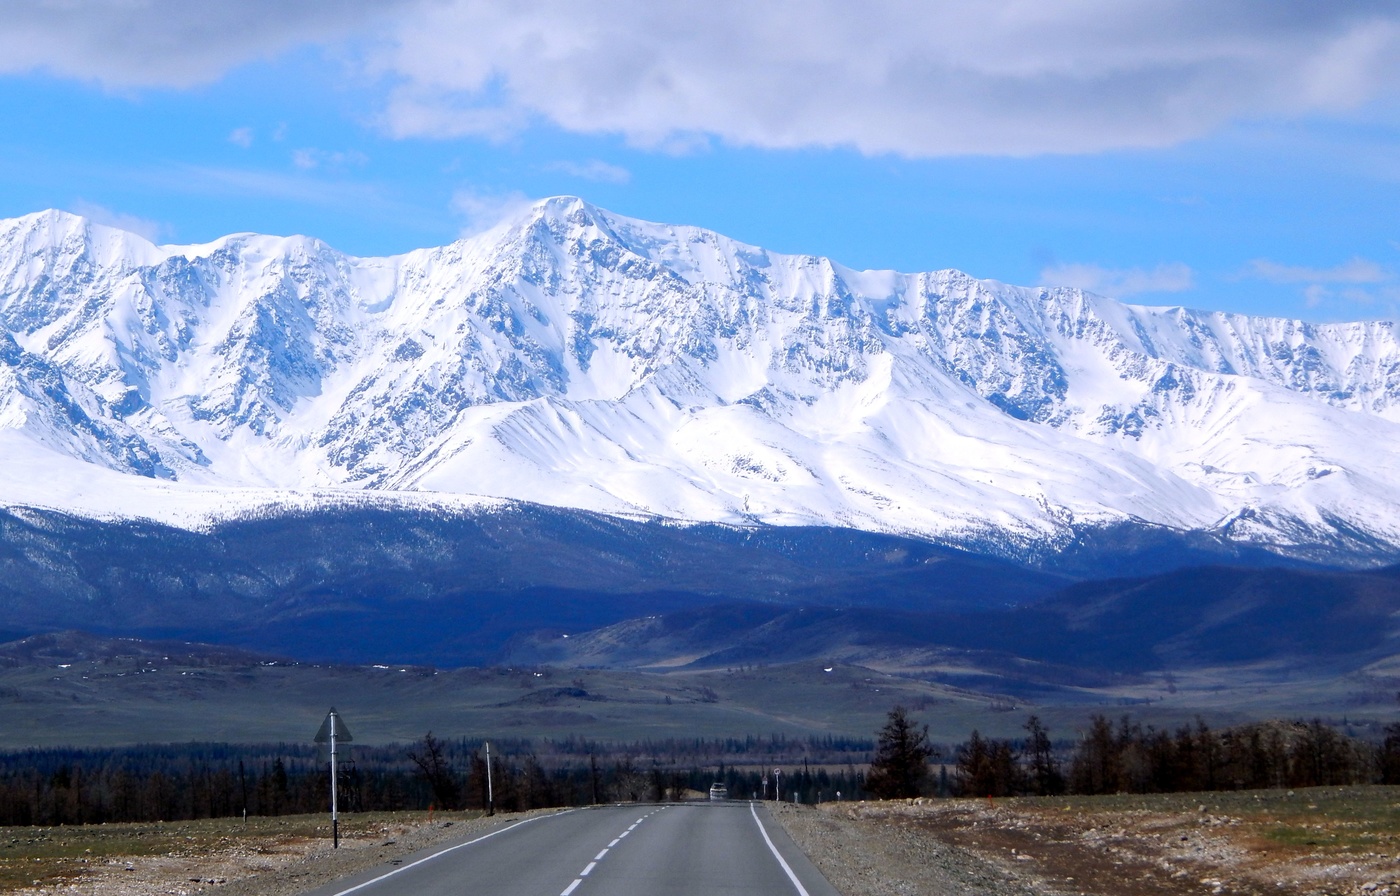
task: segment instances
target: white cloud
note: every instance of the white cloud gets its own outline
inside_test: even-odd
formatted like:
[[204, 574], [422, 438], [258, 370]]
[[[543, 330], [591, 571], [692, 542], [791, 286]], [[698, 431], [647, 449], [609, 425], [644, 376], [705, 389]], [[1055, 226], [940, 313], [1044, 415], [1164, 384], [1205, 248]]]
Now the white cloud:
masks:
[[727, 0], [683, 4], [633, 0], [543, 0], [531, 4], [443, 2], [403, 20], [371, 61], [395, 85], [384, 119], [392, 132], [404, 136], [499, 135], [538, 118], [576, 132], [621, 134], [637, 145], [661, 147], [680, 137], [714, 135], [731, 143], [773, 148], [849, 145], [863, 152], [929, 156], [972, 153], [1027, 154], [1168, 145], [1201, 135], [1233, 119], [1342, 111], [1389, 91], [1400, 81], [1400, 13], [1360, 1], [1323, 4], [1156, 2], [1005, 0], [996, 4], [956, 4], [887, 0], [867, 3]]
[[546, 165], [546, 170], [553, 171], [595, 182], [625, 184], [630, 182], [632, 173], [626, 168], [595, 159], [584, 162], [558, 161]]
[[73, 202], [69, 210], [74, 214], [87, 218], [93, 222], [135, 234], [153, 243], [157, 243], [173, 230], [167, 225], [153, 220], [115, 211], [101, 205], [78, 199]]
[[1400, 276], [1374, 261], [1356, 255], [1347, 261], [1328, 268], [1282, 264], [1266, 259], [1256, 259], [1250, 262], [1241, 275], [1274, 283], [1303, 285], [1302, 293], [1305, 304], [1309, 309], [1335, 308], [1338, 313], [1354, 313], [1359, 309], [1369, 314], [1380, 313], [1394, 317], [1400, 309]]
[[245, 126], [234, 129], [228, 136], [229, 142], [244, 148], [250, 148], [254, 141], [254, 130], [250, 127]]
[[4, 4], [4, 27], [0, 29], [0, 72], [41, 71], [98, 82], [110, 88], [159, 86], [186, 87], [215, 80], [234, 66], [309, 43], [332, 43], [381, 26], [387, 16], [421, 6], [422, 0], [256, 0], [193, 2], [186, 0], [10, 0]]
[[1359, 257], [1354, 258], [1330, 268], [1284, 265], [1265, 259], [1256, 259], [1250, 262], [1246, 272], [1250, 276], [1281, 284], [1296, 283], [1317, 284], [1373, 284], [1386, 282], [1394, 276], [1375, 262]]
[[398, 136], [504, 138], [540, 120], [573, 132], [619, 134], [636, 145], [667, 149], [719, 140], [761, 148], [850, 146], [862, 152], [909, 155], [1070, 153], [1177, 144], [1239, 119], [1335, 114], [1397, 91], [1400, 80], [1400, 8], [1361, 0], [1328, 3], [1086, 0], [931, 3], [920, 0], [789, 0], [656, 3], [652, 0], [501, 0], [249, 0], [206, 4], [174, 0], [91, 0], [75, 15], [76, 0], [21, 0], [7, 4], [0, 39], [0, 71], [42, 70], [119, 87], [192, 84], [216, 78], [232, 66], [306, 44], [340, 45], [385, 87], [381, 122]]
[[459, 236], [467, 237], [479, 234], [517, 219], [531, 208], [533, 201], [518, 191], [500, 192], [485, 191], [472, 188], [463, 188], [454, 193], [450, 205], [453, 212], [464, 221]]
[[1071, 264], [1053, 264], [1040, 272], [1041, 282], [1057, 286], [1069, 286], [1112, 297], [1125, 298], [1145, 293], [1172, 293], [1190, 290], [1194, 287], [1194, 273], [1190, 267], [1181, 263], [1161, 264], [1150, 270], [1139, 268], [1108, 268], [1093, 264]]
[[1395, 286], [1363, 287], [1346, 287], [1342, 288], [1316, 283], [1306, 285], [1303, 294], [1305, 304], [1309, 309], [1332, 308], [1338, 313], [1348, 314], [1361, 313], [1394, 317], [1400, 314], [1400, 287]]
[[375, 184], [350, 182], [343, 179], [320, 178], [306, 173], [289, 173], [242, 168], [192, 165], [168, 165], [132, 173], [133, 179], [160, 189], [197, 196], [256, 196], [333, 208], [353, 209], [362, 212], [368, 209], [390, 209], [401, 211]]
[[368, 157], [363, 153], [356, 150], [338, 151], [329, 151], [309, 147], [293, 150], [292, 161], [295, 167], [302, 170], [327, 169], [334, 171], [343, 171], [349, 168], [364, 166], [368, 161]]

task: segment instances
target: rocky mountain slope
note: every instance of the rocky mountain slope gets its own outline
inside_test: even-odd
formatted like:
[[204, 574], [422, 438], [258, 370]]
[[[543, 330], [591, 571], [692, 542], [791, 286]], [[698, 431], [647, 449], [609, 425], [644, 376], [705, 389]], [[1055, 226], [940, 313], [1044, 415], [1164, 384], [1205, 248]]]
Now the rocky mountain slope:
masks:
[[1365, 563], [1400, 556], [1400, 344], [1391, 321], [1328, 325], [1126, 304], [1072, 289], [1013, 287], [949, 271], [914, 274], [850, 270], [823, 258], [774, 254], [703, 230], [633, 221], [570, 198], [554, 198], [494, 231], [446, 246], [382, 259], [348, 257], [313, 239], [237, 234], [200, 246], [163, 246], [56, 211], [0, 222], [0, 505], [118, 518], [147, 517], [192, 527], [255, 510], [364, 502], [482, 509], [508, 499], [654, 519], [841, 527], [901, 533], [1013, 556], [1069, 546], [1096, 527], [1143, 524], [1210, 533], [1304, 557]]

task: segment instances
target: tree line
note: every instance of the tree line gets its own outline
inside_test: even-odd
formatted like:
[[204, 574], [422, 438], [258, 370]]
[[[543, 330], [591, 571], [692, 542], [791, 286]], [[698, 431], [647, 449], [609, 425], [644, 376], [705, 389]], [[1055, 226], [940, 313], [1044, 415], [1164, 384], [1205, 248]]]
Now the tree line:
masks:
[[[441, 739], [430, 733], [412, 745], [342, 746], [338, 792], [344, 811], [485, 810], [491, 792], [496, 810], [509, 811], [621, 801], [667, 801], [703, 794], [717, 781], [735, 798], [778, 798], [808, 803], [876, 797], [1139, 793], [1400, 782], [1400, 723], [1386, 727], [1379, 743], [1349, 736], [1324, 722], [1268, 722], [1214, 730], [1201, 721], [1171, 730], [1095, 714], [1079, 738], [1057, 742], [1037, 717], [1029, 717], [1019, 738], [998, 740], [974, 732], [961, 744], [936, 746], [903, 708], [896, 707], [874, 739], [762, 737], [639, 741], [619, 744], [578, 739], [492, 742], [490, 778], [482, 739]], [[311, 745], [175, 744], [102, 749], [55, 749], [0, 752], [0, 825], [52, 825], [315, 813], [329, 809], [329, 777], [326, 757]]]
[[[492, 742], [490, 788], [487, 782], [485, 743], [479, 738], [442, 739], [430, 733], [411, 745], [367, 746], [341, 743], [338, 786], [339, 804], [344, 811], [457, 810], [485, 809], [492, 794], [496, 810], [509, 811], [620, 801], [664, 801], [707, 792], [712, 782], [724, 782], [735, 797], [760, 796], [772, 789], [771, 768], [784, 766], [784, 796], [810, 802], [857, 793], [874, 740], [831, 737], [796, 738], [781, 735], [715, 739], [686, 738], [607, 743], [577, 738], [537, 741], [510, 739]], [[195, 743], [106, 748], [35, 749], [0, 752], [0, 826], [168, 821], [248, 815], [273, 816], [327, 811], [330, 797], [328, 760], [322, 749], [305, 744], [243, 745]]]
[[[974, 729], [968, 740], [945, 752], [928, 741], [926, 726], [918, 730], [902, 707], [895, 707], [880, 735], [865, 787], [871, 795], [885, 799], [926, 795], [983, 796], [1181, 792], [1368, 784], [1400, 784], [1400, 724], [1387, 725], [1379, 744], [1349, 736], [1320, 720], [1253, 723], [1213, 731], [1203, 720], [1171, 730], [1141, 724], [1124, 715], [1116, 724], [1102, 714], [1092, 715], [1085, 733], [1070, 746], [1057, 745], [1038, 716], [1029, 716], [1020, 739], [986, 738]], [[931, 768], [940, 759], [936, 776]]]

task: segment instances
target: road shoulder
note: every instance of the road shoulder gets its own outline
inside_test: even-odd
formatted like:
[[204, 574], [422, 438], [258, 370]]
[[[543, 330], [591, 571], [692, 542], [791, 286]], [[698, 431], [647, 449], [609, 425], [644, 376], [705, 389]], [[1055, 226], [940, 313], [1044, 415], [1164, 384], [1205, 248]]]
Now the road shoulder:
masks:
[[967, 851], [935, 840], [894, 818], [875, 826], [861, 816], [858, 804], [832, 804], [820, 808], [769, 803], [772, 816], [780, 822], [794, 842], [843, 896], [1049, 896], [1058, 892], [1040, 881], [991, 863]]

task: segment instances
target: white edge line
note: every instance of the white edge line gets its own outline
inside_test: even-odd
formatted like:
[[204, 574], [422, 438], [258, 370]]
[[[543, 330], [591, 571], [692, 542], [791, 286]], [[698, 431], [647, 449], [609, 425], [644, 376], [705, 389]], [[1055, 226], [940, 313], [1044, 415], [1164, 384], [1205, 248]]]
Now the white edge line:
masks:
[[751, 802], [750, 807], [755, 821], [767, 845], [796, 889], [800, 896], [810, 896], [798, 879], [788, 864], [780, 854], [773, 843], [757, 814], [755, 805]]
[[543, 815], [525, 819], [508, 826], [469, 841], [452, 846], [397, 868], [357, 885], [338, 892], [333, 896], [346, 896], [402, 872], [451, 852], [474, 844], [506, 832], [522, 825], [545, 818], [556, 817], [574, 811], [572, 809], [550, 815]]

